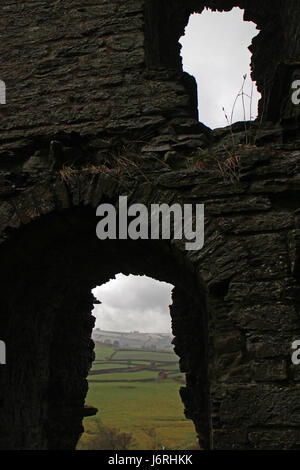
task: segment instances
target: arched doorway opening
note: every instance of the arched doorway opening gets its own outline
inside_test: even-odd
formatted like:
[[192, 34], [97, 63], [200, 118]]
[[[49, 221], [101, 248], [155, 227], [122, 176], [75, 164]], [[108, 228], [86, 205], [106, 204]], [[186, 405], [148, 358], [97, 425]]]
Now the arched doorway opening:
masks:
[[88, 385], [86, 380], [94, 355], [91, 334], [95, 319], [91, 314], [94, 300], [91, 290], [96, 286], [106, 282], [119, 272], [126, 274], [145, 275], [174, 285], [171, 311], [175, 350], [180, 358], [180, 369], [187, 376], [186, 386], [180, 391], [187, 417], [193, 420], [202, 448], [208, 448], [210, 439], [209, 422], [209, 396], [207, 374], [207, 314], [205, 289], [182, 254], [165, 241], [137, 240], [108, 240], [102, 243], [95, 235], [96, 220], [94, 208], [78, 207], [44, 216], [12, 233], [9, 241], [2, 245], [1, 254], [2, 261], [0, 279], [3, 290], [1, 301], [1, 311], [6, 313], [2, 335], [7, 347], [7, 362], [5, 374], [1, 376], [2, 396], [1, 447], [5, 449], [74, 449], [82, 431], [82, 418], [87, 413], [84, 406]]
[[95, 359], [88, 376], [89, 388], [86, 403], [95, 407], [99, 410], [96, 416], [87, 417], [84, 421], [85, 432], [76, 447], [80, 450], [124, 450], [199, 449], [196, 433], [192, 421], [185, 418], [183, 405], [180, 396], [180, 389], [186, 385], [185, 374], [179, 370], [179, 358], [174, 352], [172, 328], [169, 308], [172, 301], [172, 285], [144, 276], [126, 276], [120, 273], [115, 278], [91, 291], [97, 300], [93, 312], [96, 320], [92, 336], [95, 343]]

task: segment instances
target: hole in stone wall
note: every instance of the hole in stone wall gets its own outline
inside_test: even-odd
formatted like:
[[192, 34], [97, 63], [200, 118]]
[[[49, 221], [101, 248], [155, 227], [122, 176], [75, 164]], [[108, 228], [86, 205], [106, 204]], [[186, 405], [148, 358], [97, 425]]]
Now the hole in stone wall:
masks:
[[77, 449], [125, 450], [136, 449], [144, 450], [175, 449], [199, 449], [199, 444], [193, 422], [185, 418], [183, 405], [179, 392], [180, 388], [185, 385], [185, 374], [179, 370], [179, 357], [174, 353], [173, 339], [169, 306], [172, 302], [171, 294], [174, 286], [146, 276], [126, 275], [119, 273], [114, 279], [95, 288], [92, 292], [97, 301], [94, 306], [93, 314], [96, 319], [92, 337], [95, 343], [95, 359], [88, 378], [89, 388], [86, 403], [99, 409], [99, 413], [93, 417], [86, 418], [84, 423], [85, 431], [78, 444]]
[[185, 35], [180, 38], [184, 71], [194, 76], [198, 86], [198, 104], [199, 120], [211, 128], [224, 127], [234, 122], [254, 120], [257, 116], [258, 102], [261, 96], [258, 92], [255, 84], [251, 79], [251, 72], [250, 68], [251, 54], [248, 48], [253, 38], [259, 32], [255, 23], [243, 21], [243, 15], [244, 11], [239, 8], [234, 8], [229, 12], [216, 12], [206, 9], [200, 14], [192, 14], [185, 30]]

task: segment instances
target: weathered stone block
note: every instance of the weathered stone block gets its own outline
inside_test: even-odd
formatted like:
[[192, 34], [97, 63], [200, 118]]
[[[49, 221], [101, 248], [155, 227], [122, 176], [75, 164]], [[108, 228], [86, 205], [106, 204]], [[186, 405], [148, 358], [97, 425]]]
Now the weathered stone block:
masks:
[[291, 270], [293, 274], [296, 278], [300, 278], [300, 229], [290, 231], [288, 237], [289, 251]]

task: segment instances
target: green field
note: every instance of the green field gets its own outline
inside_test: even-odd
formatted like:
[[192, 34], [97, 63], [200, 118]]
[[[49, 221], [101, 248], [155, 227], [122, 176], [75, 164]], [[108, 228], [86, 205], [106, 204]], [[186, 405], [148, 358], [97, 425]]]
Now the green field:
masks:
[[92, 367], [91, 370], [92, 371], [101, 369], [102, 370], [108, 369], [112, 369], [127, 368], [128, 367], [126, 363], [122, 362], [118, 363], [119, 362], [105, 361], [96, 361], [98, 362], [94, 362]]
[[177, 361], [178, 363], [178, 359], [173, 353], [163, 352], [152, 351], [130, 350], [118, 350], [113, 354], [112, 359], [117, 361], [118, 360], [126, 360], [130, 359], [134, 360], [157, 361], [168, 361], [172, 362]]
[[135, 371], [131, 372], [126, 369], [124, 372], [120, 372], [100, 374], [94, 375], [90, 377], [90, 380], [97, 380], [122, 381], [120, 382], [127, 381], [131, 381], [147, 379], [151, 379], [155, 380], [157, 377], [157, 372], [149, 370], [145, 370]]
[[80, 439], [77, 448], [85, 450], [98, 448], [103, 449], [103, 441], [100, 446], [97, 439], [108, 430], [113, 429], [132, 437], [132, 441], [126, 449], [161, 449], [164, 445], [165, 449], [188, 449], [197, 448], [197, 440], [193, 423], [185, 418], [183, 406], [179, 394], [180, 387], [184, 386], [185, 380], [184, 374], [179, 373], [178, 358], [174, 353], [165, 352], [126, 350], [114, 351], [113, 347], [97, 343], [95, 345], [96, 359], [89, 376], [89, 390], [85, 404], [97, 407], [99, 411], [96, 416], [85, 418], [84, 423], [85, 432]]
[[95, 343], [95, 348], [94, 350], [96, 355], [96, 359], [95, 360], [97, 361], [109, 359], [109, 358], [112, 354], [114, 351], [114, 350], [111, 346], [99, 343]]

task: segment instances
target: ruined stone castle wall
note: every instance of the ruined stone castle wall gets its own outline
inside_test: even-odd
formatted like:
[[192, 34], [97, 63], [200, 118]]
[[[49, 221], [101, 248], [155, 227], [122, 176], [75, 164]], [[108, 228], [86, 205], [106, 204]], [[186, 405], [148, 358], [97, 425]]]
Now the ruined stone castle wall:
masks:
[[[203, 449], [300, 449], [299, 368], [291, 363], [291, 343], [300, 337], [299, 310], [299, 214], [300, 172], [299, 107], [290, 104], [290, 81], [298, 75], [299, 53], [298, 27], [300, 14], [297, 0], [275, 1], [155, 1], [128, 0], [18, 1], [6, 0], [1, 6], [0, 78], [7, 84], [7, 105], [0, 107], [0, 339], [7, 343], [7, 366], [0, 366], [0, 449], [73, 449], [80, 435], [87, 387], [86, 377], [93, 358], [91, 289], [121, 272], [148, 275], [175, 285], [171, 310], [173, 333], [181, 370], [187, 374], [187, 386], [180, 391], [187, 417], [193, 419]], [[238, 123], [231, 128], [212, 131], [196, 120], [195, 81], [181, 70], [178, 41], [191, 12], [200, 11], [206, 6], [226, 11], [237, 5], [245, 8], [245, 19], [255, 21], [262, 31], [253, 43], [253, 74], [264, 97], [259, 108], [263, 119], [247, 127]], [[155, 203], [205, 203], [205, 244], [202, 250], [188, 253], [179, 241], [145, 243], [122, 241], [101, 244], [96, 238], [95, 208], [102, 202], [116, 203], [120, 195], [129, 195], [130, 202]], [[236, 143], [232, 147], [232, 132]]]

